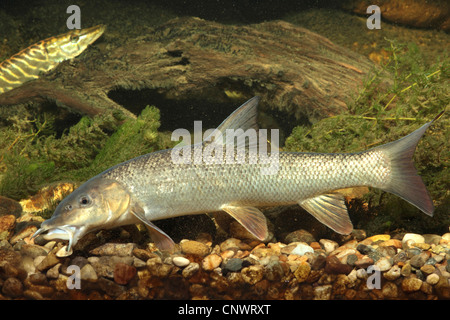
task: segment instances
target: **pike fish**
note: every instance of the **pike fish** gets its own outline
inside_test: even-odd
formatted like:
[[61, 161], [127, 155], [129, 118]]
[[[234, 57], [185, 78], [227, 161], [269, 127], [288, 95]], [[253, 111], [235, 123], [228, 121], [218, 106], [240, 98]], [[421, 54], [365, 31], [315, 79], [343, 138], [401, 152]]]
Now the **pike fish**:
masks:
[[0, 64], [0, 94], [4, 93], [22, 85], [27, 82], [38, 78], [42, 74], [54, 69], [57, 65], [63, 61], [74, 58], [83, 52], [86, 48], [100, 37], [107, 28], [103, 25], [99, 25], [94, 27], [78, 30], [78, 29], [40, 41], [26, 48]]
[[[117, 165], [88, 180], [60, 203], [51, 218], [43, 222], [34, 236], [47, 232], [43, 238], [69, 240], [68, 251], [85, 233], [129, 224], [142, 223], [147, 226], [152, 239], [160, 250], [171, 250], [174, 244], [171, 238], [151, 221], [184, 215], [226, 211], [258, 239], [263, 240], [268, 236], [266, 217], [257, 207], [298, 204], [321, 222], [340, 234], [349, 234], [353, 228], [345, 203], [344, 196], [335, 190], [352, 187], [367, 186], [378, 188], [397, 195], [431, 216], [434, 210], [433, 203], [422, 180], [415, 170], [412, 157], [419, 140], [434, 120], [399, 140], [358, 153], [312, 153], [278, 152], [278, 170], [272, 174], [261, 174], [261, 169], [270, 166], [269, 158], [247, 152], [246, 159], [253, 155], [255, 161], [246, 161], [239, 163], [209, 163], [203, 162], [175, 163], [171, 155], [175, 149], [158, 151], [138, 157]], [[241, 129], [241, 133], [256, 127], [258, 97], [254, 97], [237, 109], [217, 128], [218, 132]], [[190, 152], [202, 151], [214, 144], [224, 144], [223, 140], [207, 137], [203, 142], [189, 145]]]

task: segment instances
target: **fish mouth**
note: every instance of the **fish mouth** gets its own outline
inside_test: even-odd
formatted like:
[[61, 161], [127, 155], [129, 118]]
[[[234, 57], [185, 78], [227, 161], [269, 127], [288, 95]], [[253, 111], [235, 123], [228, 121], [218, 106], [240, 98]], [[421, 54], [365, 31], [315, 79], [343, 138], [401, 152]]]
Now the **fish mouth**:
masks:
[[56, 227], [49, 227], [41, 225], [41, 228], [36, 231], [32, 236], [32, 239], [43, 233], [48, 232], [42, 236], [47, 240], [54, 240], [52, 239], [68, 240], [69, 242], [66, 251], [70, 251], [73, 245], [75, 245], [81, 234], [82, 228], [77, 227], [73, 226], [67, 225]]

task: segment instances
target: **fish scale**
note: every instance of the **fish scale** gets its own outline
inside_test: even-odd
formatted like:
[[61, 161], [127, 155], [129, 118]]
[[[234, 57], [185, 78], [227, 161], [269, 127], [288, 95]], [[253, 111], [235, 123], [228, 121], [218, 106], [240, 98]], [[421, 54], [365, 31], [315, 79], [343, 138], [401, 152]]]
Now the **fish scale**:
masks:
[[[257, 238], [263, 241], [268, 237], [266, 218], [257, 207], [298, 204], [318, 220], [338, 233], [349, 234], [353, 227], [346, 208], [345, 199], [338, 189], [363, 186], [375, 187], [399, 196], [429, 215], [433, 214], [434, 206], [422, 180], [417, 174], [412, 159], [417, 144], [426, 130], [441, 114], [415, 131], [399, 140], [358, 153], [312, 153], [278, 152], [276, 145], [271, 146], [270, 154], [260, 153], [261, 144], [246, 139], [256, 127], [257, 106], [259, 98], [255, 97], [245, 103], [228, 117], [217, 129], [201, 143], [150, 153], [119, 164], [90, 179], [62, 201], [51, 218], [43, 223], [34, 236], [47, 231], [46, 238], [69, 240], [69, 249], [87, 232], [141, 222], [147, 226], [152, 239], [161, 250], [174, 250], [174, 241], [151, 221], [161, 219], [223, 210], [233, 217]], [[232, 131], [237, 141], [230, 153], [225, 152], [230, 145], [226, 136], [216, 134]]]

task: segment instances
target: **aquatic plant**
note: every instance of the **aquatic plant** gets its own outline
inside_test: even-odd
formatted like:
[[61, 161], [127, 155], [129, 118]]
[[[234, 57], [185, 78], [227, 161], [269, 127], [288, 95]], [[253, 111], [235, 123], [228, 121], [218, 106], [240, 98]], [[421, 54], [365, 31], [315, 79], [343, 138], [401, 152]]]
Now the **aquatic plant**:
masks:
[[13, 123], [0, 129], [0, 190], [0, 194], [15, 199], [21, 199], [36, 192], [42, 186], [56, 181], [67, 180], [78, 182], [82, 182], [114, 165], [137, 156], [166, 147], [168, 143], [158, 131], [159, 125], [159, 110], [155, 107], [147, 106], [142, 112], [137, 119], [129, 119], [119, 126], [118, 120], [111, 115], [102, 115], [91, 118], [83, 116], [78, 123], [71, 127], [58, 138], [54, 129], [54, 117], [48, 114], [34, 120], [29, 120], [21, 118], [9, 119]]
[[[297, 126], [286, 140], [285, 151], [322, 152], [357, 152], [401, 138], [431, 120], [448, 106], [450, 101], [449, 70], [449, 59], [445, 54], [439, 61], [429, 61], [423, 57], [416, 44], [403, 44], [388, 39], [390, 46], [386, 49], [390, 54], [390, 60], [380, 68], [375, 68], [367, 78], [362, 88], [348, 103], [348, 110], [340, 114], [320, 120], [311, 126]], [[448, 111], [427, 132], [420, 142], [414, 157], [417, 168], [435, 202], [436, 209], [435, 218], [426, 220], [416, 209], [397, 197], [374, 189], [364, 197], [369, 205], [373, 216], [378, 223], [372, 224], [372, 228], [399, 228], [414, 225], [419, 229], [425, 226], [434, 230], [438, 228], [448, 228], [450, 221], [448, 210], [449, 200], [449, 175], [450, 152], [448, 143], [450, 136]], [[386, 80], [386, 74], [390, 77]]]

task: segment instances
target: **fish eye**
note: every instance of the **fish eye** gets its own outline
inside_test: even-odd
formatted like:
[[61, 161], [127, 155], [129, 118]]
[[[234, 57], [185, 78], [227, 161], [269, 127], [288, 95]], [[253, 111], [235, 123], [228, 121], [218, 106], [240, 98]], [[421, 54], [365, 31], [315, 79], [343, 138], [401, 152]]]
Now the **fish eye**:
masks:
[[79, 38], [79, 36], [71, 36], [70, 39], [70, 41], [74, 43], [78, 42]]
[[80, 196], [79, 203], [82, 207], [83, 207], [87, 206], [91, 204], [91, 198], [85, 195], [81, 197]]

